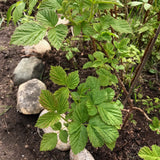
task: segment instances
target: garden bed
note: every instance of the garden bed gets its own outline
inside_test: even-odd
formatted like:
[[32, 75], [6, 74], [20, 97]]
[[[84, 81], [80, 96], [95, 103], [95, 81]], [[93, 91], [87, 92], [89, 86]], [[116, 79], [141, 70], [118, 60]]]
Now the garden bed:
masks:
[[[0, 31], [0, 47], [0, 71], [0, 105], [5, 105], [11, 107], [7, 112], [0, 116], [0, 159], [3, 160], [11, 159], [14, 160], [19, 160], [23, 159], [28, 160], [69, 160], [69, 152], [62, 152], [55, 149], [53, 151], [45, 152], [40, 152], [39, 149], [41, 139], [42, 131], [38, 130], [34, 126], [38, 117], [38, 115], [25, 116], [17, 112], [15, 107], [16, 105], [16, 99], [17, 87], [13, 85], [12, 78], [13, 71], [16, 66], [21, 59], [24, 54], [22, 51], [22, 47], [19, 47], [9, 44], [10, 38], [14, 30], [14, 26], [10, 25], [9, 27], [4, 26]], [[97, 148], [93, 148], [89, 142], [86, 148], [88, 149], [96, 160], [102, 159], [117, 160], [129, 160], [133, 159], [136, 160], [140, 159], [138, 156], [138, 152], [141, 147], [146, 146], [150, 146], [154, 144], [160, 145], [160, 136], [154, 132], [149, 129], [148, 123], [143, 114], [137, 111], [134, 114], [133, 119], [138, 123], [134, 124], [129, 121], [123, 129], [119, 131], [120, 135], [117, 141], [115, 149], [111, 152], [107, 147]], [[42, 80], [47, 86], [48, 90], [55, 91], [58, 87], [52, 83], [49, 79], [49, 73], [50, 65], [60, 65], [64, 68], [69, 69], [69, 72], [75, 70], [75, 68], [80, 69], [79, 73], [82, 81], [84, 81], [87, 76], [94, 74], [93, 70], [83, 70], [81, 69], [83, 65], [86, 61], [87, 53], [79, 54], [76, 55], [77, 63], [76, 67], [73, 62], [67, 60], [64, 53], [60, 52], [56, 52], [53, 48], [52, 51], [47, 55], [40, 57], [44, 62], [47, 62], [45, 66], [45, 71]], [[141, 87], [143, 90], [143, 96], [146, 92], [146, 94], [152, 97], [159, 97], [160, 95], [159, 86], [155, 84], [151, 90], [147, 83], [142, 82]], [[150, 79], [155, 80], [155, 76], [143, 72], [143, 77]], [[151, 118], [154, 114], [160, 118], [160, 117], [157, 113], [152, 112]], [[123, 116], [127, 113], [123, 112]]]

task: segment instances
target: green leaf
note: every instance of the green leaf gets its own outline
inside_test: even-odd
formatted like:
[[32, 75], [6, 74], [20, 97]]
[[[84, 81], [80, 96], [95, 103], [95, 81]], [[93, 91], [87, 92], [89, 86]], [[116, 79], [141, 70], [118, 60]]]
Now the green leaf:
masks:
[[130, 2], [127, 4], [132, 6], [132, 7], [140, 5], [144, 4], [142, 3], [144, 2], [133, 1], [131, 2]]
[[108, 88], [104, 89], [105, 94], [104, 92], [106, 98], [106, 102], [107, 100], [108, 102], [113, 100], [113, 99], [115, 95], [115, 91], [111, 88]]
[[16, 6], [16, 2], [15, 4], [12, 4], [9, 8], [7, 12], [7, 23], [8, 25], [11, 19], [11, 13]]
[[101, 136], [97, 130], [97, 128], [89, 124], [87, 127], [87, 131], [88, 133], [89, 139], [93, 146], [93, 147], [97, 148], [95, 147], [102, 147], [104, 145], [104, 141], [102, 136]]
[[50, 79], [51, 79], [53, 83], [60, 85], [66, 85], [66, 81], [67, 75], [63, 68], [60, 66], [51, 66], [50, 75]]
[[14, 24], [16, 24], [17, 21], [21, 18], [23, 14], [22, 14], [25, 8], [25, 3], [21, 1], [18, 3], [16, 3], [16, 6], [15, 10], [14, 10], [12, 15]]
[[139, 156], [145, 160], [160, 160], [160, 147], [156, 145], [152, 145], [152, 150], [149, 149], [151, 148], [144, 146], [146, 147], [141, 148], [138, 154]]
[[88, 91], [89, 87], [85, 84], [87, 83], [82, 83], [78, 86], [78, 90], [77, 93], [81, 96], [85, 96], [87, 91]]
[[88, 58], [92, 61], [94, 61], [94, 56], [92, 54], [88, 54]]
[[68, 133], [66, 130], [61, 130], [59, 136], [60, 140], [64, 143], [67, 143]]
[[89, 36], [93, 36], [95, 34], [95, 30], [93, 28], [89, 23], [83, 23], [82, 26], [82, 30], [85, 35]]
[[97, 106], [99, 114], [103, 121], [109, 125], [118, 126], [121, 124], [122, 124], [122, 114], [119, 108], [119, 106], [118, 106], [114, 103], [103, 103]]
[[121, 43], [119, 43], [115, 41], [114, 44], [116, 48], [117, 48], [119, 52], [127, 52], [128, 50], [128, 46], [127, 45], [130, 41], [130, 39], [126, 38], [123, 39], [119, 42]]
[[69, 74], [68, 75], [66, 82], [67, 87], [70, 89], [75, 89], [78, 85], [80, 81], [78, 71], [73, 71], [75, 72], [72, 72]]
[[157, 131], [157, 134], [160, 134], [160, 121], [157, 117], [153, 117], [152, 124], [149, 125], [150, 129], [153, 131]]
[[96, 115], [98, 111], [97, 110], [97, 109], [92, 100], [89, 99], [86, 103], [87, 109], [89, 115], [92, 116]]
[[64, 40], [64, 39], [66, 36], [68, 32], [67, 26], [66, 26], [62, 24], [58, 25], [54, 28], [53, 28], [48, 31], [48, 39], [51, 44], [58, 50], [59, 50], [62, 45], [62, 43]]
[[114, 23], [110, 25], [113, 27], [114, 31], [115, 29], [117, 32], [124, 33], [132, 33], [132, 29], [131, 28], [126, 20], [119, 19], [115, 21], [114, 22]]
[[114, 142], [110, 144], [108, 143], [106, 143], [106, 146], [112, 151], [114, 148], [116, 144], [116, 142]]
[[144, 5], [144, 9], [147, 11], [148, 10], [152, 7], [152, 5], [148, 3], [145, 3]]
[[62, 126], [60, 122], [59, 122], [55, 123], [56, 124], [49, 126], [54, 130], [60, 130]]
[[92, 68], [93, 66], [93, 62], [87, 62], [83, 65], [83, 69]]
[[95, 89], [99, 89], [100, 87], [98, 79], [96, 77], [88, 76], [86, 81], [86, 85], [88, 89], [92, 90]]
[[85, 102], [80, 102], [82, 103], [78, 103], [75, 107], [73, 114], [73, 120], [77, 122], [84, 123], [88, 120], [88, 114], [87, 109], [85, 105]]
[[57, 112], [60, 114], [64, 113], [68, 110], [69, 106], [68, 98], [66, 98], [63, 94], [59, 94], [61, 95], [56, 96], [57, 102], [56, 106], [57, 104]]
[[43, 39], [46, 33], [46, 28], [43, 27], [35, 22], [31, 22], [33, 23], [27, 23], [20, 25], [22, 26], [17, 27], [14, 33], [11, 38], [11, 44], [20, 45], [31, 45], [36, 44], [41, 40]]
[[123, 4], [118, 0], [114, 1], [114, 0], [111, 1], [111, 0], [110, 1], [106, 0], [96, 0], [95, 3], [106, 5], [104, 4], [113, 4], [121, 6], [123, 6]]
[[120, 109], [123, 109], [124, 107], [122, 103], [118, 100], [117, 99], [116, 104]]
[[80, 95], [76, 92], [71, 92], [72, 99], [75, 101], [79, 101], [80, 99]]
[[149, 30], [150, 28], [147, 26], [145, 26], [143, 27], [138, 30], [139, 34], [140, 34]]
[[71, 50], [67, 52], [66, 56], [67, 60], [71, 60], [74, 56]]
[[90, 95], [92, 100], [95, 106], [96, 105], [97, 105], [105, 101], [106, 99], [105, 92], [102, 90], [94, 89], [90, 92], [91, 94]]
[[107, 89], [100, 90], [96, 89], [95, 91], [94, 88], [91, 92], [91, 96], [94, 104], [96, 105], [100, 104], [105, 101], [106, 103], [106, 101], [109, 102], [113, 100], [115, 94], [114, 90], [110, 88], [105, 88]]
[[54, 95], [57, 97], [61, 95], [67, 99], [69, 98], [69, 89], [66, 87], [62, 87], [60, 88], [54, 92]]
[[55, 133], [46, 133], [48, 134], [44, 134], [40, 145], [40, 151], [47, 151], [51, 150], [55, 148], [57, 143], [57, 134]]
[[111, 4], [99, 4], [99, 7], [97, 7], [101, 10], [108, 10], [113, 9], [113, 6], [115, 5]]
[[60, 120], [60, 115], [54, 112], [47, 112], [47, 113], [39, 117], [39, 119], [38, 119], [36, 124], [35, 127], [42, 128], [46, 128], [50, 126], [52, 126]]
[[89, 120], [89, 123], [87, 127], [87, 130], [90, 141], [94, 147], [99, 147], [103, 146], [104, 142], [107, 146], [107, 144], [111, 144], [115, 142], [119, 135], [117, 129], [115, 127], [106, 125], [100, 118], [101, 117], [97, 116], [92, 118]]
[[98, 60], [103, 61], [104, 59], [104, 53], [99, 51], [97, 51], [93, 53], [93, 56]]
[[41, 4], [39, 9], [43, 9], [44, 10], [49, 9], [53, 9], [54, 11], [60, 8], [61, 8], [61, 6], [59, 2], [56, 1], [58, 0], [44, 0]]
[[37, 4], [38, 0], [29, 0], [29, 7], [28, 14], [31, 15], [32, 11], [36, 4]]
[[36, 17], [40, 24], [41, 24], [45, 27], [51, 27], [51, 28], [55, 27], [56, 23], [57, 25], [58, 19], [57, 14], [53, 11], [55, 10], [49, 9], [45, 9], [47, 10], [42, 10], [38, 12]]
[[96, 32], [101, 32], [102, 31], [102, 27], [103, 27], [101, 23], [93, 23], [93, 27]]
[[101, 86], [108, 86], [109, 85], [118, 83], [118, 80], [116, 76], [109, 71], [103, 68], [99, 68], [101, 69], [96, 70], [96, 72], [99, 76], [99, 79], [98, 77]]
[[79, 25], [75, 25], [74, 24], [73, 29], [74, 36], [78, 36], [80, 34], [81, 30], [81, 26]]
[[50, 111], [55, 111], [56, 110], [55, 105], [55, 101], [56, 103], [54, 95], [48, 90], [43, 90], [41, 91], [40, 100], [39, 101], [42, 106], [46, 109]]
[[102, 16], [100, 19], [101, 26], [102, 24], [103, 26], [103, 30], [109, 28], [110, 25], [115, 23], [115, 20], [112, 16], [108, 15], [104, 15], [106, 16]]
[[80, 123], [76, 122], [72, 122], [72, 124], [71, 122], [68, 128], [69, 130], [69, 136], [70, 140], [71, 148], [74, 154], [76, 154], [83, 150], [85, 147], [88, 141], [87, 131], [85, 126]]

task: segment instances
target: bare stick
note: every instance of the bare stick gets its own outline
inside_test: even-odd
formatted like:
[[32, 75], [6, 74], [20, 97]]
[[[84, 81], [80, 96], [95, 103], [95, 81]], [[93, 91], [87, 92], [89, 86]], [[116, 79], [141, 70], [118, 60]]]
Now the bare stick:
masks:
[[136, 71], [135, 75], [132, 81], [131, 86], [129, 90], [128, 94], [125, 99], [123, 103], [124, 106], [128, 100], [128, 99], [131, 95], [133, 91], [134, 87], [136, 84], [141, 73], [143, 68], [147, 61], [150, 55], [156, 40], [160, 32], [160, 24], [155, 34], [155, 37], [152, 39], [151, 40], [149, 43], [149, 44], [146, 49], [143, 57], [142, 58], [140, 65], [139, 65], [137, 70]]
[[138, 111], [142, 112], [142, 113], [146, 118], [148, 121], [152, 122], [152, 118], [151, 120], [146, 113], [140, 108], [136, 107], [131, 108], [134, 110], [138, 110]]

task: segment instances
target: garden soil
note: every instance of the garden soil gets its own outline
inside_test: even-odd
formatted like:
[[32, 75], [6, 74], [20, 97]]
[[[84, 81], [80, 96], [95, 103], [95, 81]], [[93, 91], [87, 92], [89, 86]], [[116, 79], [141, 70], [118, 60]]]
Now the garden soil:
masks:
[[[0, 116], [0, 160], [65, 160], [69, 160], [69, 151], [63, 152], [56, 149], [46, 152], [42, 152], [38, 149], [40, 148], [41, 137], [44, 133], [42, 131], [34, 127], [35, 124], [38, 117], [38, 115], [24, 115], [16, 111], [16, 95], [18, 86], [14, 86], [12, 79], [14, 69], [21, 59], [25, 56], [22, 50], [24, 48], [13, 45], [10, 45], [10, 38], [15, 28], [13, 25], [6, 26], [4, 23], [0, 31], [0, 114], [2, 110], [2, 106], [10, 108]], [[123, 129], [119, 131], [120, 135], [116, 143], [116, 146], [113, 151], [109, 150], [105, 145], [101, 148], [93, 148], [89, 142], [86, 147], [91, 153], [96, 160], [141, 160], [138, 156], [138, 152], [142, 146], [150, 146], [154, 144], [160, 145], [160, 135], [158, 135], [154, 132], [149, 129], [149, 124], [145, 118], [144, 115], [137, 111], [133, 113], [133, 118], [136, 123], [129, 121]], [[51, 52], [44, 55], [38, 56], [38, 58], [42, 59], [45, 64], [45, 70], [43, 75], [42, 80], [46, 85], [48, 89], [54, 92], [58, 88], [49, 79], [49, 70], [51, 65], [60, 65], [68, 71], [66, 72], [70, 72], [76, 69], [80, 69], [79, 70], [81, 81], [85, 81], [85, 78], [89, 75], [95, 75], [94, 70], [83, 70], [81, 69], [83, 65], [87, 60], [87, 54], [92, 51], [90, 49], [85, 53], [80, 53], [75, 56], [75, 60], [68, 61], [65, 57], [65, 53], [56, 51], [52, 48]], [[142, 94], [146, 94], [146, 93], [152, 97], [160, 97], [160, 87], [157, 83], [152, 89], [145, 83], [141, 84], [141, 87], [145, 92]], [[153, 75], [144, 74], [144, 78], [155, 80], [155, 76]], [[160, 119], [160, 114], [154, 112], [148, 116], [158, 116]], [[4, 3], [0, 3], [0, 7], [6, 8]], [[123, 112], [124, 117], [125, 116], [126, 112]]]

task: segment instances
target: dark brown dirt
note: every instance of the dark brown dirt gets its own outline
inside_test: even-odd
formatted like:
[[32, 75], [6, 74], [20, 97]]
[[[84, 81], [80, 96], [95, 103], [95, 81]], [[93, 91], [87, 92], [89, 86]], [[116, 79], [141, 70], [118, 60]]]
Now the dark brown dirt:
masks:
[[[6, 105], [11, 107], [7, 112], [0, 116], [0, 160], [10, 160], [8, 159], [17, 160], [69, 160], [69, 152], [62, 152], [55, 149], [53, 151], [45, 152], [40, 152], [39, 149], [41, 139], [42, 131], [37, 130], [34, 126], [39, 115], [33, 115], [29, 116], [23, 115], [17, 112], [15, 107], [16, 105], [16, 100], [17, 86], [14, 86], [12, 79], [12, 74], [14, 69], [22, 57], [23, 53], [21, 52], [22, 48], [9, 44], [11, 34], [13, 33], [14, 28], [11, 24], [8, 28], [4, 25], [0, 31], [0, 105]], [[137, 154], [140, 148], [144, 146], [150, 146], [154, 144], [160, 145], [160, 136], [153, 132], [149, 128], [148, 123], [143, 115], [139, 112], [134, 112], [134, 120], [136, 120], [136, 125], [130, 122], [126, 125], [124, 129], [119, 131], [120, 135], [117, 141], [115, 149], [111, 151], [105, 146], [101, 148], [93, 148], [89, 142], [86, 148], [90, 151], [96, 160], [140, 160]], [[74, 68], [80, 69], [80, 73], [81, 80], [84, 81], [87, 76], [94, 74], [93, 70], [81, 70], [81, 68], [87, 60], [87, 55], [83, 54], [76, 55], [77, 65], [72, 61], [67, 61], [64, 54], [65, 53], [57, 52], [53, 49], [51, 54], [41, 57], [44, 62], [46, 62], [46, 68], [42, 80], [47, 86], [48, 90], [54, 91], [58, 87], [52, 83], [49, 79], [49, 71], [50, 65], [60, 65], [65, 68], [69, 68], [71, 71], [76, 69]], [[146, 93], [154, 97], [158, 97], [160, 94], [159, 86], [155, 85], [153, 91], [144, 83], [141, 88], [148, 92]], [[151, 116], [157, 115], [160, 119], [160, 114], [153, 112]], [[151, 77], [155, 80], [154, 76], [148, 76]]]

